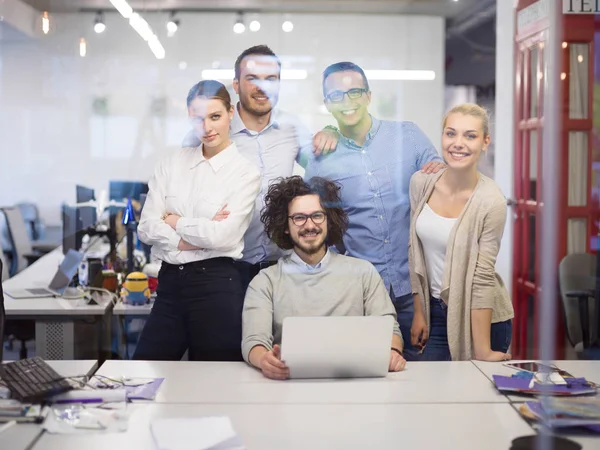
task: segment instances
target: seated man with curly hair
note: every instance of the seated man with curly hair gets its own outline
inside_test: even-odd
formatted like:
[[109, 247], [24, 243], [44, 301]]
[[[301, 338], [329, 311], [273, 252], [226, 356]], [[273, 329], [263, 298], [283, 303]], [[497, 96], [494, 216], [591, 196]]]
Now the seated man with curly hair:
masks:
[[[243, 314], [243, 330], [242, 353], [246, 362], [262, 371], [266, 377], [274, 379], [285, 379], [289, 377], [289, 369], [280, 358], [280, 346], [283, 320], [290, 316], [377, 316], [390, 315], [396, 319], [396, 312], [382, 279], [373, 265], [365, 260], [344, 256], [329, 250], [329, 246], [340, 243], [348, 224], [347, 216], [341, 205], [339, 185], [324, 178], [315, 177], [305, 182], [300, 176], [292, 176], [271, 185], [265, 198], [265, 206], [261, 213], [261, 218], [268, 236], [279, 248], [286, 250], [293, 249], [290, 255], [280, 258], [278, 264], [262, 270], [252, 281], [246, 293]], [[405, 367], [405, 361], [402, 355], [403, 339], [396, 321], [391, 345], [389, 371], [400, 371]]]

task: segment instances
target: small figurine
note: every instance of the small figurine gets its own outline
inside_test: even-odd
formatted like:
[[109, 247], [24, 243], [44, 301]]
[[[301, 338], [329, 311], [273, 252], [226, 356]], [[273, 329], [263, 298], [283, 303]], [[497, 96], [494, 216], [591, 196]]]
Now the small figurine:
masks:
[[143, 272], [132, 272], [127, 276], [122, 288], [121, 295], [125, 303], [136, 305], [143, 305], [149, 303], [151, 294], [148, 284], [148, 278]]

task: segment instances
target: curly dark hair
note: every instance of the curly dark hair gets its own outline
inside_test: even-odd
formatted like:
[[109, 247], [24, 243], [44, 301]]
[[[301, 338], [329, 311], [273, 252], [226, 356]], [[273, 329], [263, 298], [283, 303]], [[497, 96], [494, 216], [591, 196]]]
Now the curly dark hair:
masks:
[[260, 219], [264, 225], [268, 237], [280, 248], [285, 250], [292, 249], [294, 245], [290, 235], [286, 233], [288, 229], [288, 205], [295, 197], [307, 195], [318, 195], [322, 206], [326, 214], [328, 230], [326, 243], [328, 246], [342, 244], [343, 236], [348, 226], [348, 217], [341, 205], [340, 193], [341, 189], [340, 185], [326, 178], [314, 177], [305, 182], [300, 176], [292, 176], [287, 178], [280, 178], [270, 186], [265, 197], [265, 206], [262, 210]]

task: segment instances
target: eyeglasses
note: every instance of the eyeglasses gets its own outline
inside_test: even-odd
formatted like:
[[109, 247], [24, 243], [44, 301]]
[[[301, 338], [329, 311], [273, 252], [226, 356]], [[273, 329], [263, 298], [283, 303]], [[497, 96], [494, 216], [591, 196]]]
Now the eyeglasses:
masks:
[[331, 93], [327, 94], [325, 98], [331, 102], [336, 103], [342, 102], [344, 98], [344, 95], [347, 95], [349, 99], [356, 99], [360, 98], [363, 94], [368, 92], [368, 90], [364, 88], [353, 88], [346, 91], [332, 91]]
[[309, 217], [315, 225], [321, 224], [325, 221], [326, 217], [326, 212], [315, 212], [309, 215], [303, 214], [295, 214], [288, 216], [292, 220], [295, 225], [299, 227], [304, 225], [307, 221]]

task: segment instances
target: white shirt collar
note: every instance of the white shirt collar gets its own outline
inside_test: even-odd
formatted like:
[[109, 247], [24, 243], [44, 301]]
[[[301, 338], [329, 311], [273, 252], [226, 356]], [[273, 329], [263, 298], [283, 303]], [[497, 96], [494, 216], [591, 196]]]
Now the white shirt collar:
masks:
[[239, 155], [237, 148], [233, 141], [231, 144], [216, 155], [209, 159], [206, 159], [203, 154], [202, 145], [196, 148], [195, 151], [196, 152], [190, 169], [192, 169], [202, 163], [207, 162], [215, 172], [216, 172], [225, 165]]

